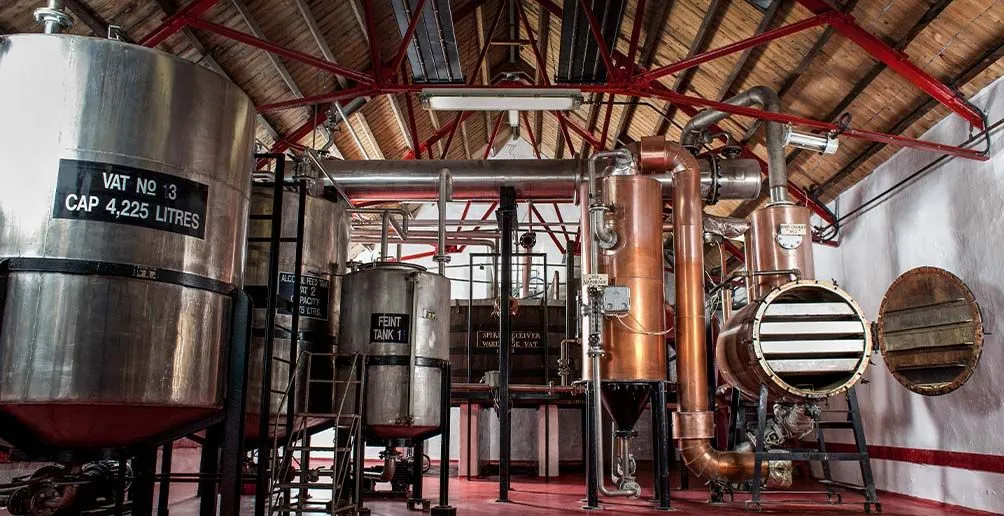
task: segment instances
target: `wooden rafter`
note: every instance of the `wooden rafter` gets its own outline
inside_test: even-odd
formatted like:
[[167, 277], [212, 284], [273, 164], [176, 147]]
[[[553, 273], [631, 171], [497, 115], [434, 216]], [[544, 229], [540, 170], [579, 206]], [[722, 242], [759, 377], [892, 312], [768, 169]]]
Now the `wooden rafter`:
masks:
[[[687, 57], [692, 57], [704, 51], [710, 42], [713, 34], [712, 28], [720, 15], [726, 2], [722, 0], [711, 0], [701, 24], [690, 47]], [[677, 106], [667, 101], [661, 111], [667, 114], [657, 127], [657, 134], [664, 136], [671, 126], [677, 112]], [[693, 67], [678, 74], [671, 89], [676, 92], [684, 93], [689, 87], [697, 68]]]
[[[716, 99], [723, 100], [731, 96], [733, 89], [739, 78], [757, 47], [753, 47], [743, 51], [738, 58], [728, 76], [722, 84], [717, 94]], [[784, 0], [773, 0], [768, 6], [760, 22], [756, 28], [754, 35], [759, 35], [767, 31], [777, 17]]]
[[[657, 51], [663, 33], [669, 21], [669, 16], [674, 0], [662, 0], [651, 3], [650, 13], [635, 13], [637, 23], [639, 17], [646, 20], [645, 25], [646, 37], [638, 55], [638, 60], [642, 67], [648, 68], [651, 66]], [[632, 103], [626, 106], [619, 120], [615, 133], [617, 142], [629, 143], [628, 130], [639, 105], [637, 99], [632, 99]]]

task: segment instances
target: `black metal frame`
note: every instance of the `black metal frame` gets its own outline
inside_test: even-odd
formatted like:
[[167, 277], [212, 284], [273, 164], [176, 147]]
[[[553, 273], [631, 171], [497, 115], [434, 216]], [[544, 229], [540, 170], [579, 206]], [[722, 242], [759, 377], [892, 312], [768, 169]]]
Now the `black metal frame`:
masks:
[[[745, 507], [760, 511], [765, 504], [808, 503], [804, 500], [777, 500], [765, 501], [763, 497], [761, 464], [774, 460], [807, 461], [820, 462], [825, 478], [820, 482], [825, 488], [827, 503], [844, 503], [837, 489], [857, 492], [864, 496], [864, 510], [870, 513], [873, 508], [879, 513], [883, 510], [878, 499], [873, 476], [855, 388], [851, 387], [845, 394], [848, 404], [845, 421], [816, 421], [817, 449], [793, 449], [782, 452], [772, 452], [765, 449], [763, 444], [768, 414], [768, 386], [762, 385], [755, 408], [757, 413], [754, 455], [754, 476], [751, 483], [751, 499], [745, 502]], [[732, 446], [739, 443], [746, 427], [745, 412], [748, 405], [739, 395], [738, 390], [734, 390], [731, 410], [729, 439]], [[824, 433], [825, 429], [851, 429], [855, 438], [855, 452], [845, 453], [826, 451]], [[834, 481], [831, 476], [830, 463], [834, 461], [859, 462], [863, 485], [852, 485]], [[713, 497], [721, 501], [721, 493], [713, 493]]]
[[[668, 437], [672, 435], [672, 423], [667, 408], [667, 387], [672, 383], [667, 381], [641, 382], [615, 382], [637, 386], [644, 386], [651, 390], [652, 431], [654, 479], [653, 477], [655, 510], [671, 510], [670, 470], [675, 462], [675, 445], [673, 440]], [[602, 436], [595, 435], [595, 414], [593, 410], [594, 397], [602, 394], [594, 392], [592, 381], [582, 381], [586, 396], [586, 403], [583, 422], [584, 458], [586, 470], [586, 495], [584, 509], [601, 509], [599, 501], [599, 483], [604, 472], [596, 471], [594, 458], [598, 451], [599, 442]]]
[[501, 256], [500, 273], [500, 295], [506, 297], [500, 308], [499, 383], [499, 401], [498, 416], [500, 421], [499, 502], [509, 502], [511, 450], [510, 371], [511, 347], [512, 347], [511, 314], [508, 305], [508, 296], [512, 289], [513, 244], [516, 228], [516, 196], [515, 189], [511, 187], [501, 187], [499, 194], [499, 206], [497, 211], [498, 223], [500, 230], [500, 252]]

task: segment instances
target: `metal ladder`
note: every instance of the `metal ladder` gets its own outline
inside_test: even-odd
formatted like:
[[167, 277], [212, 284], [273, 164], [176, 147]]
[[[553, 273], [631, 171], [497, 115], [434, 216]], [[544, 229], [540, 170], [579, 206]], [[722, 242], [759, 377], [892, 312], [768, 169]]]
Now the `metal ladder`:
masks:
[[[353, 452], [362, 439], [361, 410], [365, 387], [364, 376], [365, 357], [361, 355], [342, 356], [331, 353], [315, 353], [304, 351], [299, 354], [293, 378], [301, 378], [304, 383], [303, 403], [293, 408], [293, 428], [288, 428], [283, 444], [274, 439], [270, 461], [271, 481], [269, 491], [268, 514], [354, 514], [358, 507], [354, 489], [346, 489], [350, 470], [354, 469]], [[312, 445], [309, 433], [311, 421], [325, 421], [334, 428], [334, 438], [331, 446]], [[309, 403], [312, 388], [321, 384], [331, 389], [331, 404], [328, 412], [312, 412]], [[333, 372], [332, 379], [315, 379], [310, 373], [319, 359], [329, 361]], [[285, 406], [296, 405], [296, 400], [290, 397], [288, 385], [286, 390], [272, 390], [272, 395], [282, 395]], [[310, 460], [319, 458], [314, 454], [323, 454], [322, 460], [331, 462], [327, 465], [311, 469]], [[280, 420], [287, 417], [281, 413], [272, 426], [274, 437], [279, 435]], [[325, 491], [327, 496], [319, 496], [321, 490]], [[310, 498], [319, 495], [317, 502]]]

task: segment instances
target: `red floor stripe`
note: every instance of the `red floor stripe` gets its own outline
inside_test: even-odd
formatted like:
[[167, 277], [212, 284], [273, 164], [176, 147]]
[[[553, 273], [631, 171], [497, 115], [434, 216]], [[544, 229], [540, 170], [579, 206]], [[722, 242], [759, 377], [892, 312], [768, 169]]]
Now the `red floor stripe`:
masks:
[[[1004, 474], [1004, 456], [964, 452], [896, 447], [875, 445], [868, 445], [868, 453], [872, 459], [888, 460], [911, 463], [993, 473]], [[855, 446], [847, 443], [826, 443], [827, 451], [840, 452], [856, 452]]]

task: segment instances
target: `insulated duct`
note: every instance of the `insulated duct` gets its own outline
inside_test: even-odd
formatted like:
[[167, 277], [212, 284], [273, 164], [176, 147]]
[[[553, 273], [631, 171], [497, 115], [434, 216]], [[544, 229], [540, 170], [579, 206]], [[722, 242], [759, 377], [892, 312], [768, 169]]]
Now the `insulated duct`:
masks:
[[[674, 176], [673, 204], [674, 208], [674, 252], [676, 267], [676, 321], [677, 365], [679, 381], [679, 408], [674, 414], [673, 437], [679, 440], [682, 458], [692, 473], [707, 480], [737, 482], [752, 478], [754, 471], [754, 455], [750, 452], [725, 452], [714, 449], [711, 443], [714, 433], [714, 413], [708, 410], [709, 396], [707, 386], [707, 348], [705, 340], [705, 307], [703, 239], [703, 204], [700, 192], [700, 168], [696, 159], [682, 146], [666, 141], [661, 137], [649, 137], [642, 140], [640, 147], [642, 172], [671, 172]], [[768, 479], [773, 462], [762, 464], [763, 478]]]
[[[778, 122], [766, 122], [766, 142], [768, 157], [768, 182], [771, 203], [791, 203], [787, 191], [787, 179], [786, 162], [784, 150], [785, 132], [785, 124]], [[704, 143], [703, 135], [708, 127], [730, 116], [729, 113], [708, 109], [699, 112], [684, 126], [681, 137], [681, 145], [691, 148], [698, 147]], [[725, 101], [728, 104], [748, 107], [758, 105], [768, 112], [780, 112], [780, 101], [776, 91], [764, 86], [756, 86]]]

